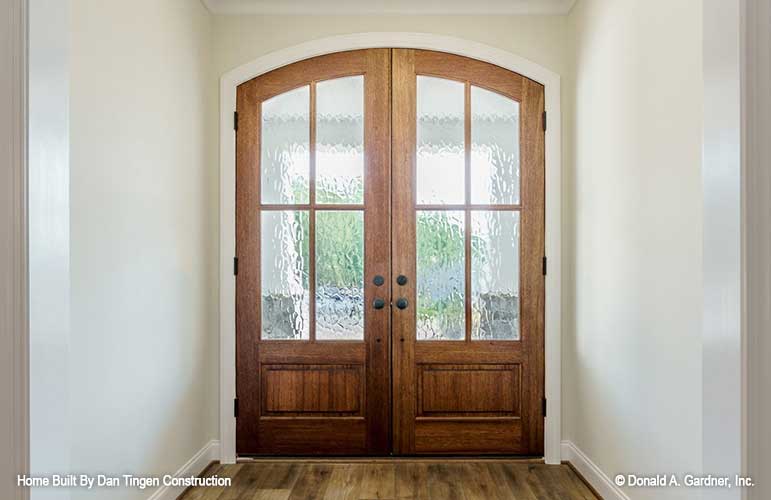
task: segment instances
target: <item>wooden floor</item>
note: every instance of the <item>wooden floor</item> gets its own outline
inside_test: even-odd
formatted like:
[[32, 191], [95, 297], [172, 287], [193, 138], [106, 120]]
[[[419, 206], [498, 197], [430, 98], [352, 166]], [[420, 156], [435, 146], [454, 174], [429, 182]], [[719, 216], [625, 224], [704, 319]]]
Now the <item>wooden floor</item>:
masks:
[[233, 478], [230, 488], [217, 487], [188, 489], [180, 498], [186, 500], [246, 500], [339, 499], [360, 500], [383, 499], [462, 500], [547, 499], [551, 500], [598, 499], [568, 465], [546, 465], [538, 463], [495, 461], [431, 461], [355, 462], [344, 463], [326, 462], [259, 461], [232, 465], [213, 464], [203, 475]]

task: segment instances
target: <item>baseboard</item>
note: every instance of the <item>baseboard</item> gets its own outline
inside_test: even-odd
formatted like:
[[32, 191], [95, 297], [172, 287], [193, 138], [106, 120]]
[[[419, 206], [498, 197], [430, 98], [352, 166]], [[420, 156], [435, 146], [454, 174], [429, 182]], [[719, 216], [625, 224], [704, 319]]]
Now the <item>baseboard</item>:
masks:
[[[220, 444], [219, 440], [211, 440], [202, 448], [176, 472], [174, 473], [174, 477], [183, 477], [198, 476], [213, 461], [218, 461], [220, 453]], [[150, 496], [147, 500], [176, 500], [186, 488], [182, 487], [176, 487], [162, 486]]]
[[562, 460], [569, 462], [595, 490], [604, 500], [630, 500], [628, 496], [618, 487], [614, 483], [596, 464], [573, 443], [564, 439], [561, 443], [561, 456]]

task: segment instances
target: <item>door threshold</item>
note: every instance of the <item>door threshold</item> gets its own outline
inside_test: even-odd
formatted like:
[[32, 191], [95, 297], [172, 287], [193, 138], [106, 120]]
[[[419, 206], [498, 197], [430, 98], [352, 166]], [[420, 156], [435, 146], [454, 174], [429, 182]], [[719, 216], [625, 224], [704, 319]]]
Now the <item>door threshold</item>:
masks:
[[484, 455], [465, 455], [461, 456], [455, 455], [433, 455], [431, 456], [348, 456], [324, 457], [302, 456], [246, 456], [237, 458], [237, 463], [258, 463], [262, 462], [279, 463], [382, 463], [453, 463], [476, 462], [503, 463], [544, 464], [544, 457], [508, 456], [498, 455], [494, 456]]

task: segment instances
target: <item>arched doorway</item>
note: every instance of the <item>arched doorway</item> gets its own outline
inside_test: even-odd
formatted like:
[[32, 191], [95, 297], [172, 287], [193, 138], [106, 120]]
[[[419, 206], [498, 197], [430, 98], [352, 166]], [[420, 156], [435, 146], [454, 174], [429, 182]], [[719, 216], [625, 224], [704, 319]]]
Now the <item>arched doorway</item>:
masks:
[[238, 86], [236, 148], [236, 314], [237, 342], [238, 454], [543, 454], [544, 373], [544, 87], [540, 84], [492, 64], [442, 52], [387, 48], [341, 52], [304, 60], [259, 76]]

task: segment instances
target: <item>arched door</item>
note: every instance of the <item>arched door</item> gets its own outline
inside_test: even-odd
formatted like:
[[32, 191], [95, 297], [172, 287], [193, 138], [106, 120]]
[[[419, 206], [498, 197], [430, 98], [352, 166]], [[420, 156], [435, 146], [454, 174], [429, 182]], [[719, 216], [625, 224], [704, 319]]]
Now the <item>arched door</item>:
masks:
[[390, 50], [382, 49], [339, 53], [307, 60], [276, 70], [240, 85], [237, 90], [236, 173], [236, 242], [239, 267], [236, 279], [237, 354], [237, 453], [242, 454], [384, 454], [390, 450], [390, 311], [390, 212]]
[[263, 75], [238, 86], [236, 212], [237, 272], [237, 453], [241, 455], [543, 453], [543, 292], [544, 180], [543, 87], [519, 75], [479, 61], [436, 52], [401, 49], [375, 49], [338, 53], [306, 60]]
[[543, 454], [544, 334], [544, 170], [544, 86], [502, 68], [468, 58], [431, 51], [393, 49], [392, 156], [393, 275], [405, 277], [393, 290], [396, 307], [393, 314], [394, 434], [394, 450], [401, 454], [484, 454], [495, 453], [539, 455]]

